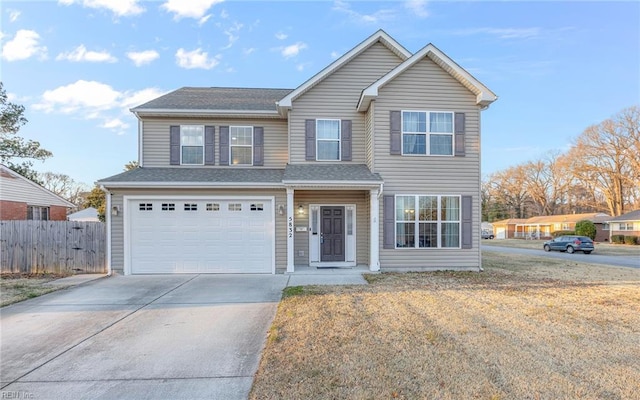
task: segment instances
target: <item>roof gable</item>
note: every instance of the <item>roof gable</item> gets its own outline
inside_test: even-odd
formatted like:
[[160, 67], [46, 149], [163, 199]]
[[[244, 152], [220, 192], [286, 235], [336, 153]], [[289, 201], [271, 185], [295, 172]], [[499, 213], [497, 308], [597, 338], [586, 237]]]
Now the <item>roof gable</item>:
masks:
[[620, 222], [624, 221], [625, 222], [640, 221], [640, 208], [639, 210], [635, 210], [624, 214], [614, 218], [609, 219], [609, 221], [614, 222]]
[[10, 169], [4, 165], [0, 164], [0, 180], [2, 188], [0, 192], [0, 200], [12, 201], [45, 206], [53, 205], [65, 207], [75, 207], [75, 205], [56, 194]]
[[286, 114], [286, 111], [292, 107], [292, 102], [315, 86], [357, 56], [373, 45], [379, 42], [393, 52], [399, 57], [404, 60], [410, 59], [411, 53], [385, 32], [383, 30], [379, 30], [368, 38], [349, 51], [287, 95], [278, 102], [278, 109], [281, 114]]
[[477, 104], [483, 107], [488, 107], [493, 101], [497, 100], [497, 96], [489, 89], [432, 44], [429, 44], [413, 55], [377, 81], [372, 84], [363, 91], [357, 107], [358, 111], [366, 111], [370, 105], [371, 101], [377, 97], [379, 89], [420, 61], [425, 57], [429, 58], [469, 90], [476, 95], [476, 100]]

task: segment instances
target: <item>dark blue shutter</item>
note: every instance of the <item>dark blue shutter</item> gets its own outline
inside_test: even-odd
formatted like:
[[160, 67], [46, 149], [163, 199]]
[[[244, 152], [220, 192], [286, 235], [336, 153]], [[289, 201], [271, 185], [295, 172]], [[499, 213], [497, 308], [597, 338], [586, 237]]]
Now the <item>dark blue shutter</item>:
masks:
[[264, 131], [263, 127], [254, 127], [253, 140], [253, 166], [264, 166]]
[[455, 113], [454, 121], [455, 125], [455, 156], [460, 156], [465, 157], [465, 113]]
[[205, 165], [215, 165], [215, 126], [205, 126]]
[[229, 126], [219, 126], [219, 135], [220, 149], [219, 153], [220, 165], [223, 166], [229, 165]]
[[180, 165], [180, 126], [170, 126], [170, 165]]
[[395, 249], [395, 199], [394, 195], [383, 195], [383, 249]]
[[461, 213], [462, 249], [471, 249], [473, 246], [473, 235], [472, 202], [472, 196], [461, 196]]
[[305, 120], [305, 143], [306, 155], [305, 159], [308, 161], [316, 161], [316, 121], [312, 119], [308, 119], [310, 120]]
[[402, 155], [401, 118], [401, 111], [390, 111], [390, 155]]
[[352, 161], [352, 120], [341, 120], [341, 161]]

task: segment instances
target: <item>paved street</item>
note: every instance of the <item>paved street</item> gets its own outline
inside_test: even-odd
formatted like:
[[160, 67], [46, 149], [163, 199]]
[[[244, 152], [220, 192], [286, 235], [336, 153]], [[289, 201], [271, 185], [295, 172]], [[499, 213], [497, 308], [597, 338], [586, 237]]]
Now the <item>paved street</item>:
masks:
[[597, 254], [597, 249], [591, 254], [576, 253], [572, 254], [554, 251], [550, 252], [545, 252], [542, 247], [538, 250], [495, 246], [494, 245], [488, 246], [485, 245], [481, 247], [483, 251], [491, 251], [505, 253], [518, 254], [547, 257], [559, 259], [563, 259], [588, 263], [623, 267], [640, 268], [640, 256], [619, 256], [601, 255]]

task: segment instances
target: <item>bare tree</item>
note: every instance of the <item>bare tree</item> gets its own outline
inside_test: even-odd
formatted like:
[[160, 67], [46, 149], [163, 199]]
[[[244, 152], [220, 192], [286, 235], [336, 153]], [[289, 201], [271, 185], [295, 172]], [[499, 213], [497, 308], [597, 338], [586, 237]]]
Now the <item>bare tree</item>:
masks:
[[75, 182], [72, 178], [67, 175], [60, 173], [47, 172], [39, 174], [39, 180], [43, 182], [43, 187], [64, 198], [77, 206], [81, 207], [84, 200], [83, 195], [88, 189], [84, 184]]
[[510, 218], [523, 218], [528, 214], [527, 209], [527, 205], [531, 201], [526, 189], [526, 177], [525, 170], [523, 165], [517, 165], [498, 172], [491, 175], [490, 180], [490, 191], [494, 199], [505, 207], [506, 212]]

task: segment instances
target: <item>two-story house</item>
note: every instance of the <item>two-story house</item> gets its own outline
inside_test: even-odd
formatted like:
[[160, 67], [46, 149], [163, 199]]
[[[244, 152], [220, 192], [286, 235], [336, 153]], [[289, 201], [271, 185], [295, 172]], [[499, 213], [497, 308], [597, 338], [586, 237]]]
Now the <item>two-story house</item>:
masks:
[[139, 121], [139, 168], [98, 181], [107, 192], [110, 265], [115, 272], [127, 274], [164, 273], [257, 273], [294, 272], [297, 267], [337, 267], [368, 266], [369, 270], [479, 269], [481, 265], [480, 244], [480, 114], [498, 97], [431, 43], [413, 55], [382, 30], [377, 32], [295, 89], [182, 88], [132, 109]]

